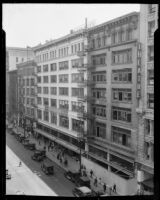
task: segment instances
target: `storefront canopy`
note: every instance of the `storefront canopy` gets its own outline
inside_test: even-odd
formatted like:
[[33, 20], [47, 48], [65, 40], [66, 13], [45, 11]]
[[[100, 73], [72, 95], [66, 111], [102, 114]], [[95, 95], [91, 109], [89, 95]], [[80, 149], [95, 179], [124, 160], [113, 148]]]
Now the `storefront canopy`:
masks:
[[142, 182], [142, 184], [143, 186], [149, 188], [149, 189], [153, 189], [154, 187], [153, 178], [145, 180]]

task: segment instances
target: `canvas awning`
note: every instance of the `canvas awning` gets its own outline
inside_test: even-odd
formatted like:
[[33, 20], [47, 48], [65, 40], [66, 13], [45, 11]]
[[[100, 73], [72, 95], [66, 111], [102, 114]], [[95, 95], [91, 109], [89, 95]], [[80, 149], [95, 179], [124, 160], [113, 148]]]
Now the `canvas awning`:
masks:
[[154, 187], [153, 178], [145, 180], [142, 182], [142, 184], [143, 186], [149, 188], [149, 189], [153, 189]]

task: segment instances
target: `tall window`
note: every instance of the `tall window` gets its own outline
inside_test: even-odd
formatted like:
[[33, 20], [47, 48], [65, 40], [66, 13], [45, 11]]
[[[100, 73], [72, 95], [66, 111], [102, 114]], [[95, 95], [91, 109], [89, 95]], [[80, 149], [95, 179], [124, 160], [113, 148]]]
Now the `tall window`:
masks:
[[153, 109], [154, 107], [154, 94], [150, 93], [149, 92], [147, 96], [148, 98], [148, 108]]
[[51, 83], [56, 83], [57, 81], [57, 76], [55, 75], [51, 75]]
[[53, 124], [57, 124], [57, 114], [53, 112], [50, 112], [51, 120], [52, 125]]
[[60, 75], [59, 76], [59, 83], [68, 83], [68, 74], [62, 74]]
[[48, 98], [43, 98], [43, 103], [45, 106], [49, 106], [49, 102]]
[[61, 115], [59, 117], [59, 125], [66, 128], [69, 128], [69, 118]]
[[79, 112], [84, 112], [84, 107], [83, 103], [79, 102], [76, 102], [72, 101], [72, 111]]
[[41, 76], [38, 76], [37, 79], [37, 83], [41, 83]]
[[98, 105], [93, 105], [92, 108], [93, 114], [100, 117], [106, 117], [106, 106]]
[[154, 46], [148, 46], [148, 61], [153, 61], [154, 59]]
[[52, 71], [56, 71], [57, 69], [57, 64], [56, 63], [52, 63], [51, 65], [50, 63], [50, 70]]
[[37, 73], [41, 72], [41, 66], [37, 66]]
[[148, 85], [153, 85], [154, 83], [154, 69], [150, 69], [152, 70], [148, 70]]
[[112, 133], [112, 140], [114, 143], [128, 147], [132, 146], [131, 145], [131, 131], [126, 129], [121, 128], [113, 126], [112, 127], [111, 129]]
[[[40, 95], [42, 91], [41, 87], [37, 87], [37, 91]], [[28, 88], [27, 87], [27, 89], [28, 89]]]
[[41, 97], [37, 97], [37, 104], [41, 105], [42, 104], [42, 100]]
[[79, 97], [84, 97], [84, 88], [72, 88], [72, 96]]
[[106, 137], [106, 124], [105, 123], [97, 122], [95, 124], [95, 130], [94, 128], [95, 132], [94, 135], [97, 137], [105, 139]]
[[51, 99], [51, 107], [57, 107], [57, 100], [55, 99]]
[[44, 121], [50, 122], [49, 121], [49, 115], [48, 111], [44, 111], [43, 113], [44, 117]]
[[84, 122], [76, 119], [72, 119], [72, 130], [83, 133], [84, 131]]
[[59, 100], [59, 108], [68, 110], [69, 108], [69, 104], [67, 100]]
[[56, 95], [57, 93], [57, 88], [55, 87], [51, 87], [51, 91], [50, 89], [51, 93], [51, 95]]
[[59, 70], [65, 70], [69, 68], [69, 65], [68, 61], [62, 61], [64, 62], [59, 62]]
[[62, 87], [60, 87], [59, 90], [59, 95], [69, 96], [68, 95], [68, 88]]
[[18, 57], [16, 57], [16, 62], [18, 62]]
[[95, 65], [105, 65], [106, 63], [106, 54], [98, 54], [100, 55], [95, 55], [91, 57], [92, 64]]
[[43, 65], [43, 72], [48, 72], [48, 65]]
[[81, 82], [85, 81], [84, 80], [84, 73], [76, 73], [72, 74], [72, 82], [76, 83]]
[[43, 83], [48, 83], [48, 76], [43, 76]]
[[116, 107], [112, 106], [112, 120], [114, 120], [128, 122], [130, 123], [131, 121], [131, 109], [125, 108]]
[[42, 117], [42, 111], [38, 109], [37, 111], [37, 115], [38, 119], [40, 119], [41, 121]]
[[48, 88], [49, 87], [43, 87], [43, 94], [48, 94], [49, 93]]
[[155, 20], [153, 21], [148, 22], [148, 36], [150, 37], [154, 36], [155, 24]]

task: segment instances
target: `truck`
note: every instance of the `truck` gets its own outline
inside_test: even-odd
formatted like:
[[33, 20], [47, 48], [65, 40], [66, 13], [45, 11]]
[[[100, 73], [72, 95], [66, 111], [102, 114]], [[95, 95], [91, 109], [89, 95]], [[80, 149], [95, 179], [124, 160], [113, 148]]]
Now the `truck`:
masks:
[[42, 171], [47, 175], [54, 175], [54, 167], [53, 163], [49, 160], [45, 160], [42, 164], [41, 167]]

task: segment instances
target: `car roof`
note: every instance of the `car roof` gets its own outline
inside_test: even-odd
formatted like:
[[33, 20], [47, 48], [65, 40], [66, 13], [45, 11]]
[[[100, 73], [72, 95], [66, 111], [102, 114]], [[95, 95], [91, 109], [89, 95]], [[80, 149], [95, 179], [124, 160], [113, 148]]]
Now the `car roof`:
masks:
[[85, 186], [80, 187], [76, 188], [81, 191], [81, 192], [85, 194], [86, 193], [91, 193], [91, 189]]

